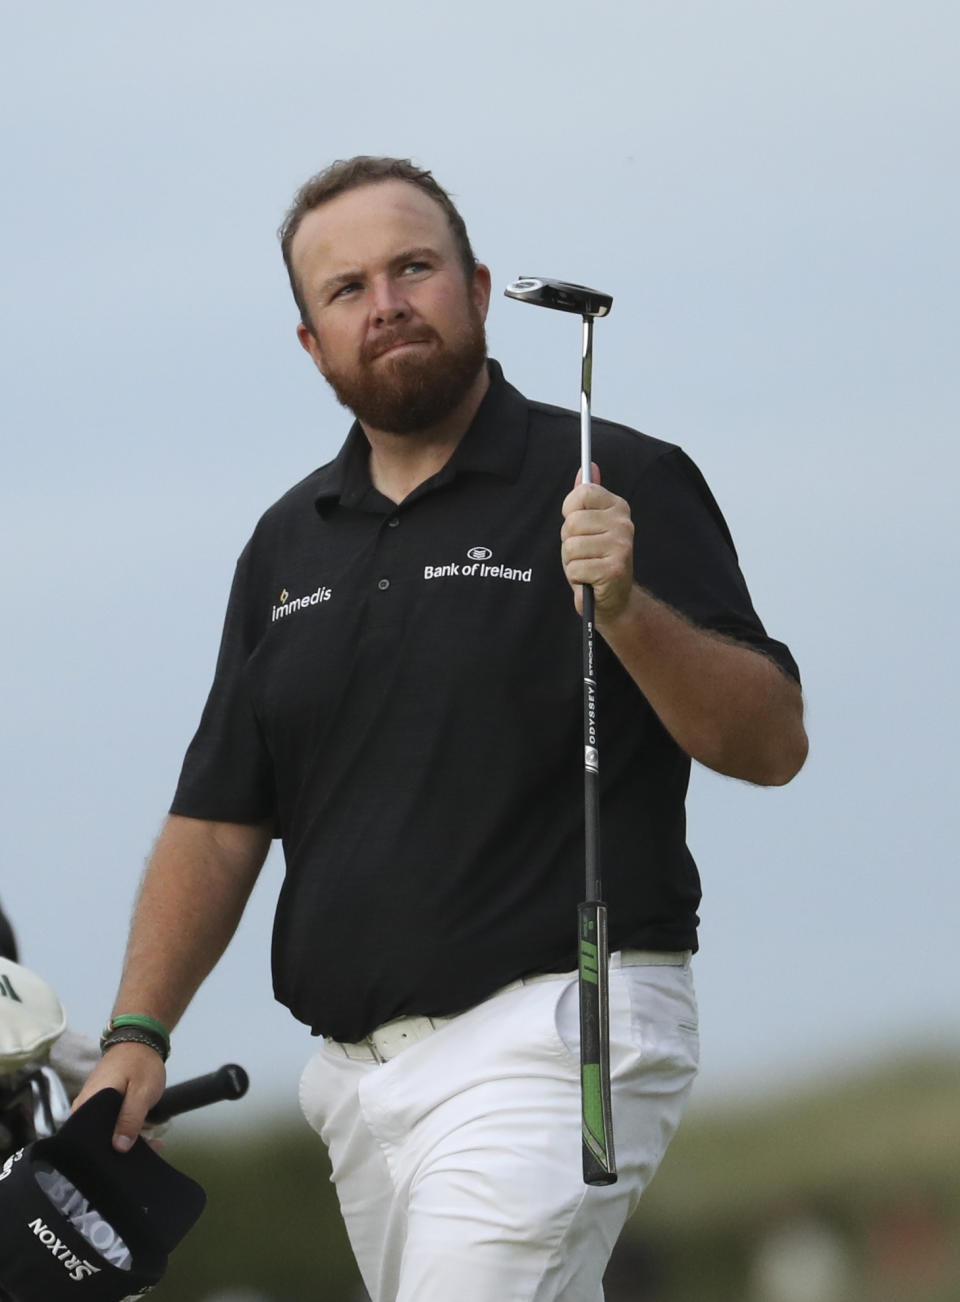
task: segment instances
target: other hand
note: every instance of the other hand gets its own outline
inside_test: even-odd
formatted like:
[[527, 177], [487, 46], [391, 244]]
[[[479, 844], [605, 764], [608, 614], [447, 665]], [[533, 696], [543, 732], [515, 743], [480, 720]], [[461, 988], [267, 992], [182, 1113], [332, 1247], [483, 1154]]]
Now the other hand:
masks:
[[90, 1075], [73, 1104], [73, 1112], [95, 1093], [106, 1088], [117, 1089], [124, 1097], [113, 1137], [113, 1147], [123, 1153], [131, 1147], [141, 1132], [147, 1114], [160, 1098], [166, 1082], [165, 1066], [160, 1056], [150, 1046], [134, 1043], [120, 1043], [110, 1047]]

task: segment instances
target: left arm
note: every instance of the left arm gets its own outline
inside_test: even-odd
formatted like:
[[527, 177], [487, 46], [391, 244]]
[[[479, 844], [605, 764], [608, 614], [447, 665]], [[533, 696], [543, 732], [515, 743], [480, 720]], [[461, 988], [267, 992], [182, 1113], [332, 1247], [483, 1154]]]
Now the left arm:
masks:
[[596, 627], [636, 683], [676, 743], [693, 758], [720, 773], [762, 785], [783, 785], [796, 775], [807, 755], [800, 686], [762, 653], [715, 632], [697, 626], [635, 583], [633, 571], [633, 525], [628, 503], [599, 485], [578, 483], [563, 504], [562, 559], [567, 578], [573, 588], [578, 610], [582, 610], [582, 584], [590, 584], [594, 590]]

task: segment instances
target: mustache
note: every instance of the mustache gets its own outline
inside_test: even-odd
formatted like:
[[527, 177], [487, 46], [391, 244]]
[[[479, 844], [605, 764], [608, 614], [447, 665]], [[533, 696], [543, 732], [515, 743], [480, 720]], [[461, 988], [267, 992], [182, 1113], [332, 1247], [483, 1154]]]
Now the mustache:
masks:
[[399, 344], [406, 343], [433, 342], [436, 338], [435, 332], [431, 328], [421, 327], [416, 329], [404, 328], [396, 328], [378, 336], [376, 340], [371, 342], [364, 347], [362, 357], [363, 362], [368, 363]]

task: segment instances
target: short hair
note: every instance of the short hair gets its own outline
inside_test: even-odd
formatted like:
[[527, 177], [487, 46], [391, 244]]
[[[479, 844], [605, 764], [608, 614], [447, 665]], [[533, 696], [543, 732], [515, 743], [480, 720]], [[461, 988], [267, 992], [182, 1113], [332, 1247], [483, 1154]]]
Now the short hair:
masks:
[[299, 226], [307, 214], [342, 194], [354, 189], [391, 180], [402, 180], [414, 185], [438, 204], [446, 216], [467, 281], [471, 281], [476, 265], [476, 260], [463, 219], [449, 195], [437, 182], [430, 171], [418, 167], [409, 159], [361, 155], [345, 160], [337, 160], [305, 182], [296, 193], [278, 231], [283, 256], [293, 294], [305, 326], [311, 328], [309, 311], [291, 263], [291, 246]]

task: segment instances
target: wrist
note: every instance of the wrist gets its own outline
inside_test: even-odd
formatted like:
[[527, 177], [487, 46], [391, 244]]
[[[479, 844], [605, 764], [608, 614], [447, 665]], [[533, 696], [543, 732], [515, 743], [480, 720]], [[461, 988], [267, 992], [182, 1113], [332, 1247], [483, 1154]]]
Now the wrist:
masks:
[[649, 599], [649, 594], [634, 581], [630, 585], [612, 594], [608, 600], [603, 602], [597, 601], [595, 605], [594, 620], [597, 631], [607, 640], [611, 642], [622, 636], [635, 638], [643, 623], [645, 612], [645, 599]]
[[144, 1014], [123, 1014], [112, 1017], [101, 1037], [100, 1044], [101, 1052], [105, 1053], [108, 1048], [120, 1043], [139, 1043], [153, 1049], [165, 1063], [170, 1053], [170, 1034], [164, 1025], [156, 1019]]

